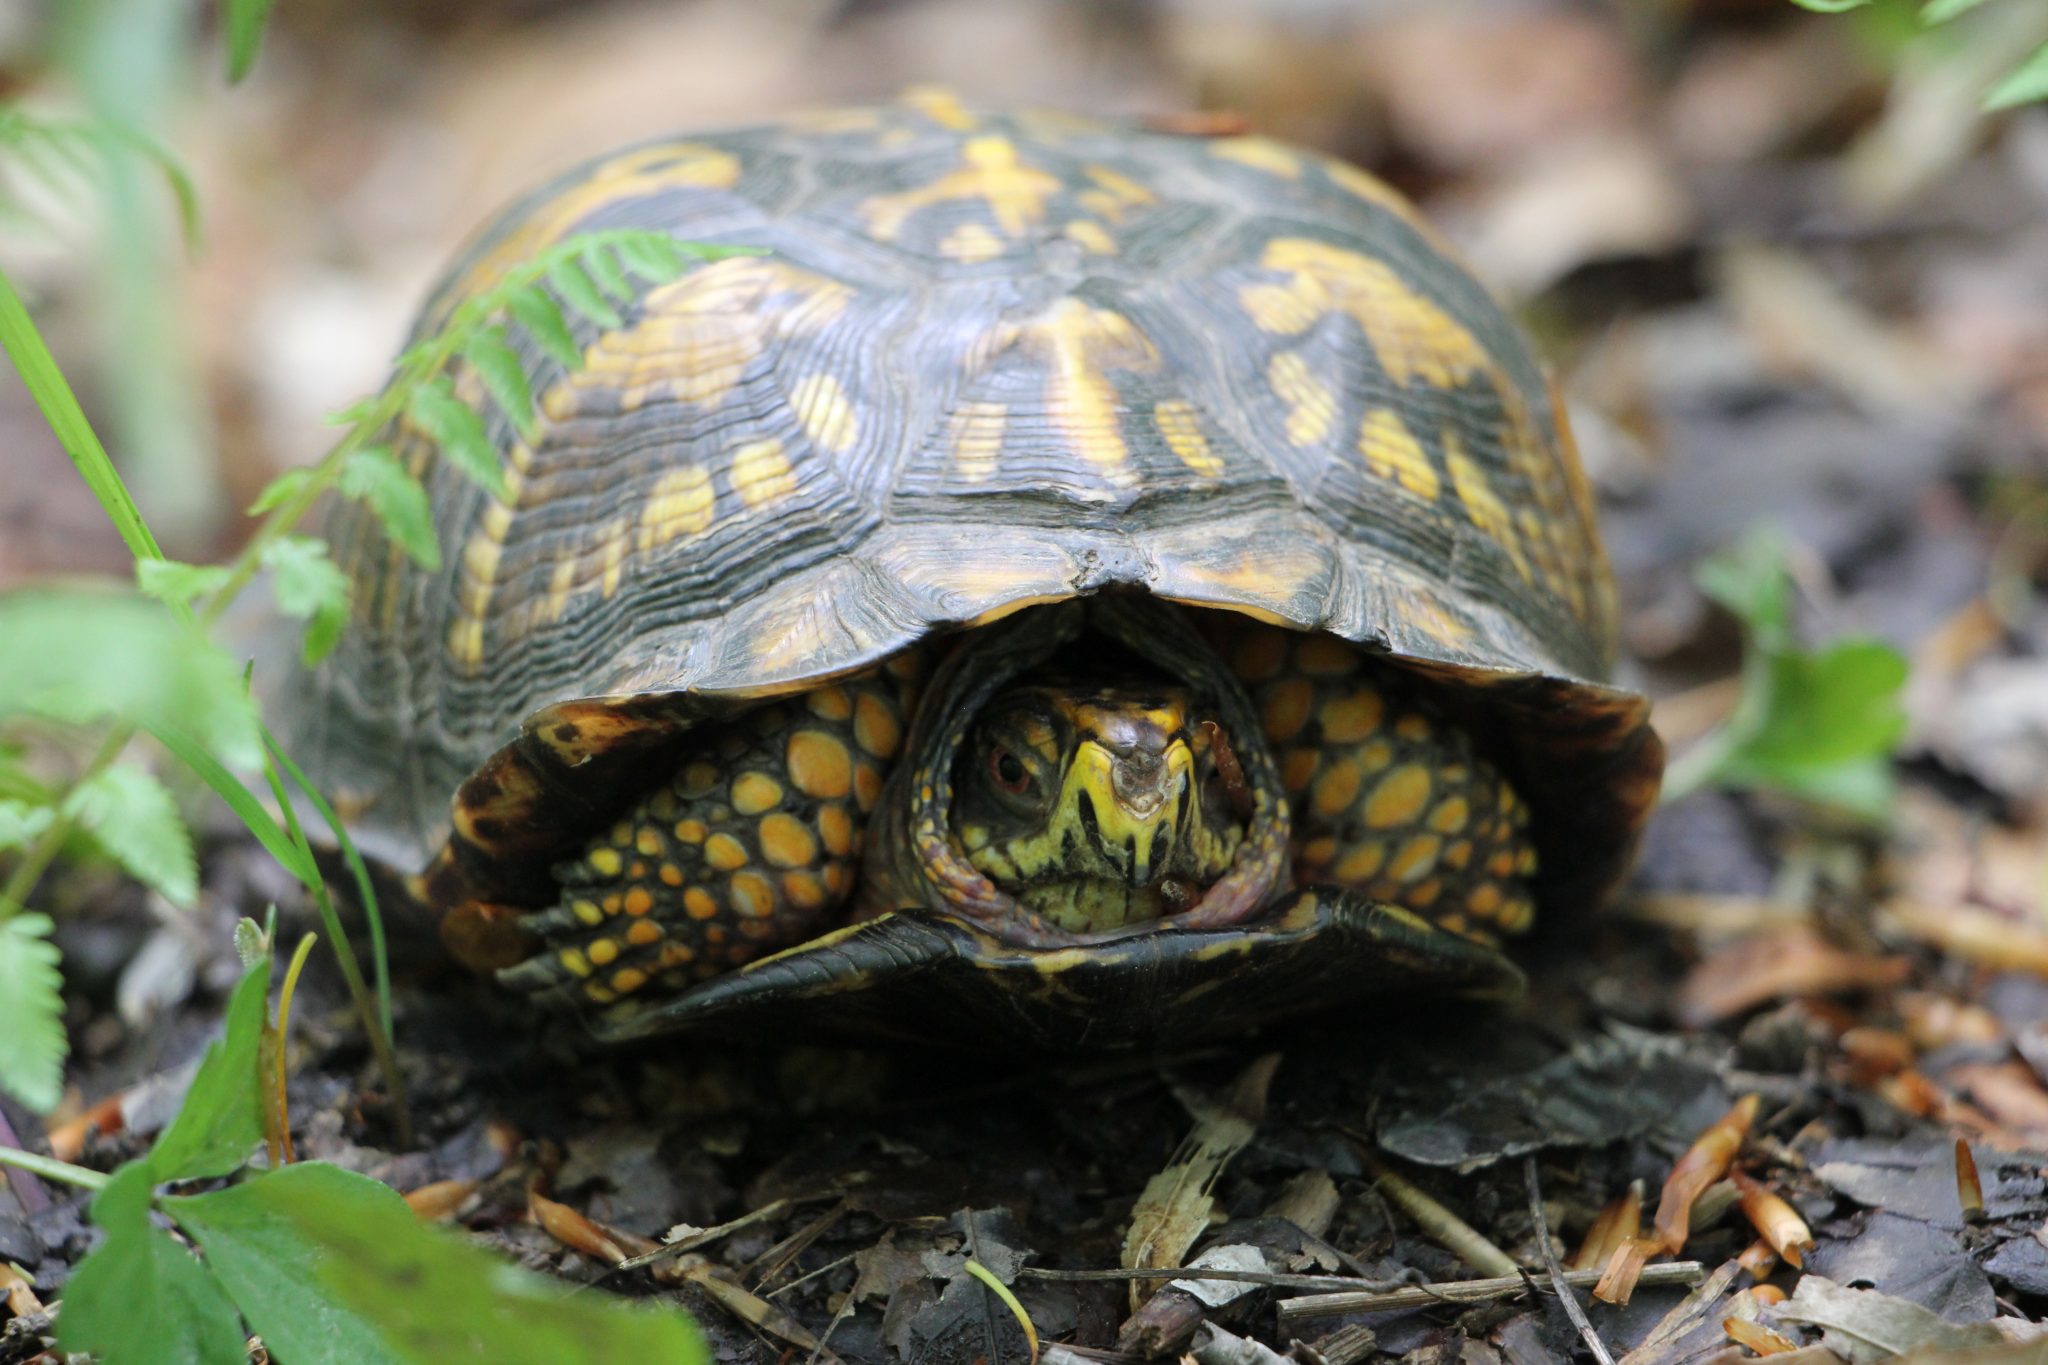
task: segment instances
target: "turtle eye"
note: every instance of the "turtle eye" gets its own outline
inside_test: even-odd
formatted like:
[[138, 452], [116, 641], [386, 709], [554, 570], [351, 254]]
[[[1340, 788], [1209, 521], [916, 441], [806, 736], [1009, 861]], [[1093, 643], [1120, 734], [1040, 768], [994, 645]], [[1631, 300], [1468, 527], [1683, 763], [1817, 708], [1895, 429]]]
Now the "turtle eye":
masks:
[[1023, 795], [1031, 785], [1031, 775], [1025, 764], [1013, 753], [1001, 745], [997, 745], [991, 751], [989, 757], [989, 771], [991, 778], [999, 788], [1014, 795]]

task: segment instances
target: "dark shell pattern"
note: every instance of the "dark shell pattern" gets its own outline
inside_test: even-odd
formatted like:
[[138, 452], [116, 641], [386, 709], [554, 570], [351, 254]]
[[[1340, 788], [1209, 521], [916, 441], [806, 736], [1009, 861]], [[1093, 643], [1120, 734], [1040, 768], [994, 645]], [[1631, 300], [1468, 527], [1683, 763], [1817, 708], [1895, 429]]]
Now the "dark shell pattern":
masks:
[[1447, 708], [1508, 752], [1546, 829], [1549, 891], [1594, 892], [1612, 879], [1654, 795], [1658, 758], [1641, 698], [1600, 685], [1612, 659], [1616, 613], [1588, 490], [1544, 374], [1519, 330], [1398, 194], [1353, 166], [1257, 137], [1193, 137], [1047, 112], [984, 113], [924, 90], [893, 106], [803, 114], [773, 126], [645, 144], [576, 169], [513, 208], [472, 247], [428, 307], [423, 327], [542, 247], [574, 231], [627, 225], [767, 251], [701, 265], [641, 294], [611, 331], [579, 323], [585, 363], [575, 374], [527, 353], [542, 420], [530, 443], [493, 417], [508, 476], [502, 501], [468, 482], [406, 429], [392, 438], [432, 493], [445, 566], [420, 572], [356, 508], [337, 509], [335, 552], [354, 580], [358, 619], [329, 663], [288, 691], [299, 749], [385, 859], [415, 869], [447, 843], [423, 888], [429, 899], [531, 899], [542, 869], [613, 812], [684, 729], [708, 716], [873, 664], [939, 631], [990, 621], [1027, 606], [1124, 587], [1338, 636], [1406, 660], [1444, 684]]

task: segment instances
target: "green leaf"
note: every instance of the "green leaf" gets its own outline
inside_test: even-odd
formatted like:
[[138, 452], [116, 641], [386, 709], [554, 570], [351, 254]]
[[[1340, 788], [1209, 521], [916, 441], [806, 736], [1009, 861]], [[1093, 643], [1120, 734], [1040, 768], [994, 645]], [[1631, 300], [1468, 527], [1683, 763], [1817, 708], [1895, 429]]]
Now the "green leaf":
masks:
[[262, 762], [255, 715], [234, 661], [182, 623], [162, 604], [132, 594], [70, 589], [28, 589], [0, 596], [0, 714], [36, 713], [76, 723], [113, 718], [155, 729], [168, 725], [191, 734], [204, 748], [233, 766], [253, 768]]
[[566, 304], [595, 324], [608, 330], [622, 327], [622, 319], [583, 266], [576, 260], [562, 260], [547, 272], [547, 279]]
[[212, 1269], [248, 1323], [279, 1359], [292, 1365], [371, 1365], [403, 1359], [385, 1344], [375, 1313], [365, 1313], [338, 1300], [323, 1283], [334, 1250], [312, 1237], [294, 1219], [294, 1212], [311, 1204], [354, 1219], [417, 1222], [398, 1194], [376, 1181], [323, 1162], [301, 1162], [218, 1191], [164, 1200], [165, 1211], [198, 1243]]
[[148, 1221], [152, 1182], [145, 1162], [129, 1162], [93, 1199], [92, 1220], [107, 1231], [103, 1243], [82, 1261], [64, 1286], [63, 1309], [56, 1328], [60, 1351], [92, 1354], [103, 1365], [244, 1365], [246, 1344], [234, 1308], [217, 1282], [191, 1254]]
[[388, 1350], [399, 1360], [435, 1365], [452, 1360], [489, 1360], [495, 1365], [604, 1365], [619, 1361], [659, 1361], [674, 1365], [708, 1365], [709, 1353], [693, 1324], [678, 1312], [628, 1303], [594, 1290], [578, 1290], [520, 1269], [479, 1248], [420, 1223], [399, 1198], [375, 1199], [342, 1183], [305, 1180], [270, 1206], [319, 1245], [318, 1278], [340, 1305], [376, 1325]]
[[151, 1183], [222, 1176], [239, 1169], [264, 1137], [259, 1060], [271, 964], [266, 959], [248, 969], [229, 999], [224, 1038], [209, 1045], [178, 1112], [144, 1160]]
[[312, 470], [300, 468], [288, 470], [274, 478], [258, 495], [246, 511], [252, 516], [260, 516], [265, 514], [298, 495], [312, 478]]
[[502, 462], [478, 413], [458, 396], [447, 376], [437, 376], [414, 392], [408, 403], [408, 415], [437, 444], [442, 454], [467, 476], [501, 500], [507, 495]]
[[224, 565], [195, 565], [167, 559], [146, 559], [136, 561], [135, 572], [138, 586], [144, 595], [186, 607], [199, 598], [216, 592], [230, 580], [233, 571]]
[[326, 543], [311, 536], [285, 535], [270, 543], [262, 552], [262, 562], [272, 573], [272, 587], [279, 609], [288, 616], [309, 621], [302, 652], [308, 666], [318, 663], [331, 649], [348, 619], [351, 586], [345, 573], [329, 558]]
[[37, 1114], [50, 1112], [60, 1098], [67, 1041], [63, 1023], [58, 948], [47, 939], [54, 924], [47, 915], [21, 911], [0, 922], [0, 1086]]
[[0, 850], [23, 847], [39, 836], [54, 822], [55, 813], [48, 805], [34, 804], [20, 799], [0, 799]]
[[1790, 586], [1785, 567], [1789, 549], [1781, 533], [1767, 528], [1753, 531], [1736, 544], [1703, 561], [1695, 571], [1695, 580], [1702, 591], [1736, 616], [1760, 641], [1773, 648], [1784, 643], [1790, 624]]
[[673, 239], [666, 234], [640, 230], [626, 235], [616, 243], [616, 249], [624, 264], [651, 284], [667, 283], [680, 276], [685, 266], [685, 256]]
[[523, 439], [532, 441], [538, 429], [534, 411], [534, 400], [523, 364], [500, 326], [488, 326], [481, 329], [464, 345], [463, 356], [476, 371], [502, 411]]
[[558, 304], [540, 286], [529, 286], [509, 294], [506, 310], [532, 337], [541, 350], [566, 370], [572, 372], [583, 367], [582, 353]]
[[0, 340], [45, 419], [135, 558], [162, 558], [160, 550], [108, 454], [99, 441], [71, 389], [6, 275], [0, 272]]
[[1919, 18], [1922, 25], [1933, 26], [1947, 22], [1982, 4], [1985, 0], [1927, 0], [1920, 12]]
[[599, 243], [581, 253], [578, 259], [600, 289], [611, 298], [626, 301], [634, 295], [634, 289], [614, 255], [610, 244]]
[[197, 897], [197, 863], [191, 839], [170, 792], [152, 774], [133, 764], [115, 764], [82, 781], [67, 795], [63, 807], [126, 872], [162, 893], [173, 905], [190, 906]]
[[438, 569], [442, 561], [426, 490], [387, 448], [369, 445], [355, 451], [348, 458], [340, 475], [339, 486], [342, 495], [365, 503], [392, 541], [401, 547], [415, 563], [428, 570]]
[[1997, 111], [2048, 98], [2048, 43], [2038, 48], [2017, 68], [1996, 84], [1984, 98], [1983, 107], [1988, 111]]
[[227, 39], [228, 77], [231, 83], [241, 81], [251, 68], [260, 48], [267, 22], [276, 0], [225, 0], [223, 16]]
[[304, 885], [310, 886], [320, 877], [317, 869], [251, 790], [230, 772], [194, 737], [171, 724], [159, 724], [149, 727], [154, 738], [210, 786], [223, 799], [278, 862]]

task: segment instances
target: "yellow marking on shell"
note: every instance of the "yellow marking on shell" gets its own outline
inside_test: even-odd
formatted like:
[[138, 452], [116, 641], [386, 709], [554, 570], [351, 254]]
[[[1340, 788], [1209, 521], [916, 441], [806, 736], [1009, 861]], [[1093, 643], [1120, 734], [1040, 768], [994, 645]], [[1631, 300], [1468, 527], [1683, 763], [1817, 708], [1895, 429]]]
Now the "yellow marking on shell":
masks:
[[1089, 165], [1085, 172], [1096, 188], [1080, 192], [1076, 197], [1079, 202], [1091, 212], [1113, 224], [1120, 224], [1129, 209], [1155, 202], [1157, 197], [1151, 190], [1117, 171], [1103, 165]]
[[1319, 444], [1328, 438], [1338, 416], [1337, 397], [1331, 385], [1311, 370], [1305, 358], [1299, 352], [1285, 351], [1273, 354], [1266, 371], [1267, 380], [1275, 395], [1289, 408], [1284, 432], [1290, 444], [1305, 447]]
[[894, 757], [899, 748], [902, 736], [901, 726], [895, 716], [879, 698], [870, 694], [859, 697], [853, 729], [856, 741], [863, 750], [876, 757], [886, 759]]
[[1378, 842], [1369, 842], [1352, 847], [1332, 870], [1332, 874], [1340, 883], [1353, 884], [1363, 882], [1377, 875], [1386, 859], [1386, 846]]
[[600, 937], [592, 940], [587, 946], [587, 954], [592, 964], [599, 966], [607, 965], [616, 959], [618, 952], [618, 944], [608, 937]]
[[451, 656], [466, 667], [473, 667], [481, 663], [483, 652], [483, 625], [481, 621], [470, 619], [458, 619], [451, 627], [447, 646]]
[[773, 808], [781, 801], [783, 794], [782, 786], [766, 773], [748, 772], [738, 777], [732, 785], [731, 798], [733, 808], [742, 815], [756, 815]]
[[623, 858], [616, 849], [602, 847], [593, 850], [589, 853], [586, 860], [591, 868], [604, 877], [617, 877], [623, 870]]
[[1430, 299], [1413, 289], [1386, 263], [1352, 250], [1306, 238], [1280, 237], [1269, 241], [1260, 261], [1263, 268], [1293, 276], [1286, 284], [1253, 283], [1239, 289], [1240, 302], [1262, 330], [1287, 335], [1301, 334], [1327, 313], [1348, 315], [1365, 333], [1388, 376], [1403, 387], [1418, 381], [1432, 388], [1450, 388], [1462, 383], [1486, 364], [1486, 353], [1469, 331]]
[[1469, 819], [1469, 804], [1464, 797], [1453, 795], [1440, 802], [1431, 812], [1427, 822], [1429, 828], [1440, 833], [1453, 834], [1463, 831]]
[[1214, 453], [1201, 428], [1196, 410], [1191, 403], [1178, 399], [1167, 399], [1156, 403], [1154, 410], [1154, 420], [1160, 434], [1174, 454], [1187, 468], [1206, 478], [1215, 478], [1223, 472], [1225, 462]]
[[576, 587], [578, 562], [574, 556], [565, 556], [557, 561], [550, 575], [549, 584], [544, 597], [536, 606], [536, 619], [541, 623], [557, 623], [564, 615]]
[[793, 907], [808, 910], [820, 908], [828, 901], [829, 895], [823, 884], [814, 874], [804, 871], [794, 871], [785, 874], [781, 880], [782, 893]]
[[769, 864], [784, 868], [806, 867], [816, 859], [818, 850], [817, 841], [810, 828], [797, 818], [786, 813], [777, 813], [765, 817], [759, 824], [758, 835], [763, 857]]
[[1378, 729], [1384, 718], [1384, 702], [1376, 690], [1366, 688], [1327, 702], [1320, 712], [1325, 743], [1354, 743], [1364, 739]]
[[730, 834], [720, 832], [711, 835], [704, 844], [704, 852], [706, 863], [718, 871], [732, 871], [745, 865], [748, 859], [746, 847]]
[[1066, 224], [1062, 235], [1094, 253], [1104, 255], [1115, 255], [1118, 251], [1117, 243], [1109, 231], [1101, 224], [1091, 220], [1077, 219]]
[[642, 315], [628, 326], [599, 336], [585, 351], [583, 368], [543, 398], [548, 415], [559, 422], [576, 413], [580, 394], [595, 394], [629, 412], [659, 398], [715, 408], [730, 394], [759, 356], [782, 338], [812, 334], [839, 318], [854, 297], [849, 286], [770, 257], [734, 257], [707, 264], [645, 296]]
[[[657, 480], [641, 506], [637, 543], [643, 554], [682, 538], [701, 534], [714, 523], [716, 497], [709, 474], [699, 465], [685, 465], [665, 471]], [[565, 565], [557, 565], [557, 575]]]
[[654, 904], [652, 894], [645, 886], [635, 886], [626, 892], [623, 902], [623, 909], [627, 915], [637, 917], [644, 916], [651, 912]]
[[577, 977], [588, 977], [593, 969], [584, 952], [572, 947], [561, 950], [558, 954], [558, 959], [564, 968]]
[[469, 297], [497, 283], [505, 272], [534, 258], [542, 248], [567, 236], [588, 216], [607, 207], [681, 188], [729, 188], [740, 179], [741, 163], [733, 154], [703, 143], [671, 142], [629, 150], [592, 168], [585, 176], [540, 205], [464, 270], [460, 282], [448, 296], [452, 300]]
[[1432, 781], [1429, 769], [1411, 762], [1395, 769], [1380, 780], [1365, 803], [1362, 814], [1367, 826], [1378, 830], [1412, 823], [1420, 816], [1430, 797]]
[[977, 263], [999, 258], [1007, 249], [1002, 239], [984, 225], [970, 222], [957, 225], [939, 244], [940, 253], [948, 258], [965, 263]]
[[1321, 160], [1322, 167], [1333, 183], [1360, 199], [1381, 208], [1399, 218], [1415, 230], [1441, 254], [1455, 256], [1449, 244], [1408, 198], [1379, 178], [1354, 165], [1332, 158]]
[[883, 242], [896, 240], [910, 217], [924, 208], [953, 200], [977, 200], [984, 203], [997, 228], [1007, 237], [1017, 239], [1044, 218], [1046, 201], [1063, 188], [1058, 176], [1022, 163], [1014, 144], [999, 135], [969, 138], [962, 147], [962, 165], [926, 185], [901, 192], [869, 197], [860, 210], [873, 237]]
[[606, 523], [599, 531], [598, 554], [601, 567], [600, 587], [601, 595], [607, 599], [616, 594], [623, 577], [624, 567], [630, 555], [630, 524], [626, 518], [617, 518]]
[[1333, 762], [1317, 779], [1312, 792], [1312, 803], [1316, 812], [1324, 816], [1335, 816], [1347, 810], [1355, 801], [1362, 782], [1362, 774], [1357, 764], [1350, 761]]
[[1416, 882], [1434, 869], [1442, 844], [1440, 837], [1434, 834], [1418, 834], [1407, 840], [1388, 865], [1388, 875], [1404, 882]]
[[853, 760], [844, 743], [834, 735], [814, 730], [801, 730], [790, 737], [786, 749], [786, 770], [793, 785], [806, 795], [822, 798], [840, 798], [847, 794], [853, 783]]
[[751, 508], [767, 505], [792, 493], [796, 488], [797, 482], [780, 440], [770, 438], [744, 444], [733, 453], [731, 475], [733, 488], [745, 505]]
[[1301, 155], [1284, 145], [1267, 138], [1255, 136], [1241, 136], [1213, 139], [1208, 145], [1212, 155], [1290, 179], [1299, 178], [1302, 168]]
[[835, 804], [820, 806], [815, 817], [820, 836], [828, 853], [841, 857], [850, 855], [854, 850], [855, 832], [852, 820], [843, 806]]
[[1313, 703], [1313, 687], [1307, 680], [1302, 678], [1286, 678], [1267, 689], [1260, 713], [1262, 729], [1269, 742], [1279, 744], [1297, 734], [1306, 722]]
[[970, 132], [978, 127], [977, 120], [962, 104], [955, 93], [943, 87], [934, 85], [917, 85], [905, 89], [898, 98], [900, 102], [942, 127], [955, 132]]
[[1007, 419], [1007, 406], [999, 403], [975, 401], [962, 404], [949, 418], [946, 442], [959, 473], [970, 482], [983, 482], [993, 475], [998, 465]]
[[1455, 430], [1447, 424], [1443, 433], [1444, 454], [1453, 484], [1472, 522], [1504, 551], [1525, 581], [1532, 581], [1531, 570], [1505, 504], [1493, 488], [1481, 466], [1466, 455]]
[[819, 448], [835, 454], [849, 450], [858, 438], [859, 424], [854, 408], [839, 381], [831, 374], [817, 373], [803, 376], [791, 387], [791, 404], [799, 423], [812, 443]]
[[587, 925], [594, 925], [602, 922], [604, 916], [601, 908], [596, 901], [586, 898], [574, 898], [568, 904], [573, 915], [581, 922]]
[[775, 889], [766, 877], [756, 872], [747, 871], [734, 874], [729, 883], [729, 895], [734, 908], [739, 914], [751, 919], [761, 919], [771, 915], [776, 907]]
[[1441, 480], [1423, 448], [1394, 409], [1376, 406], [1368, 412], [1361, 423], [1358, 446], [1368, 468], [1376, 477], [1393, 482], [1424, 499], [1434, 500], [1440, 490]]
[[1148, 371], [1157, 367], [1159, 356], [1151, 342], [1128, 317], [1109, 308], [1097, 308], [1070, 294], [1028, 322], [998, 328], [980, 361], [1017, 346], [1043, 354], [1050, 366], [1045, 395], [1046, 413], [1081, 457], [1099, 469], [1131, 477], [1123, 467], [1128, 453], [1121, 424], [1121, 399], [1106, 374], [1107, 370]]
[[806, 696], [806, 708], [814, 715], [827, 720], [844, 722], [853, 715], [853, 702], [845, 688], [837, 685], [832, 685], [814, 690]]

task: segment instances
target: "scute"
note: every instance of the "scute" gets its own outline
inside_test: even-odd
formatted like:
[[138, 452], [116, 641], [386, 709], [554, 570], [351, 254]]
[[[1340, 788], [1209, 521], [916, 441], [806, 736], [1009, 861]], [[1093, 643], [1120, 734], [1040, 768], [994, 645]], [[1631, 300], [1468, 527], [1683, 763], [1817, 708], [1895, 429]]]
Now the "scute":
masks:
[[[1657, 754], [1642, 699], [1601, 686], [1614, 649], [1614, 609], [1589, 497], [1559, 408], [1517, 328], [1395, 193], [1355, 168], [1266, 140], [1186, 137], [1037, 111], [992, 115], [925, 91], [895, 106], [800, 115], [785, 124], [653, 143], [594, 160], [517, 205], [473, 245], [422, 315], [429, 328], [520, 259], [578, 229], [629, 225], [768, 251], [701, 266], [633, 301], [616, 330], [576, 323], [586, 364], [572, 376], [538, 353], [524, 354], [542, 414], [531, 443], [491, 418], [509, 474], [501, 503], [437, 460], [416, 432], [391, 433], [433, 496], [445, 567], [431, 574], [412, 567], [358, 508], [336, 510], [337, 557], [354, 575], [358, 618], [329, 664], [280, 690], [296, 752], [354, 811], [371, 851], [426, 874], [429, 897], [514, 884], [561, 850], [562, 831], [617, 805], [616, 786], [701, 720], [866, 667], [935, 634], [1069, 597], [1128, 589], [1334, 635], [1405, 660], [1443, 682], [1451, 708], [1510, 752], [1559, 846], [1597, 850], [1552, 860], [1550, 890], [1577, 895], [1611, 880], [1653, 796]], [[464, 838], [445, 848], [454, 791]]]

